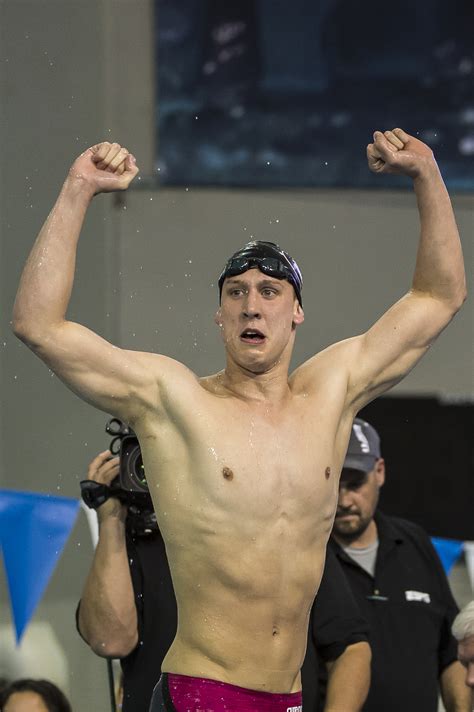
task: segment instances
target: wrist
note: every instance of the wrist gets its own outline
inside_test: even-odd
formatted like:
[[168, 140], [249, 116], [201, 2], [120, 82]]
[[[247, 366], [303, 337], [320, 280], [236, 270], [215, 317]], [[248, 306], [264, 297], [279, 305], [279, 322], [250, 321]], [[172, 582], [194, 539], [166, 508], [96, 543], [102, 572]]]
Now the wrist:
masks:
[[415, 189], [420, 186], [420, 187], [426, 184], [430, 184], [434, 183], [443, 182], [439, 168], [434, 158], [428, 159], [422, 162], [416, 175], [413, 176], [413, 180]]
[[97, 514], [99, 526], [101, 528], [105, 526], [117, 528], [121, 529], [125, 529], [125, 524], [127, 513], [126, 507], [119, 502], [118, 500], [111, 498], [97, 509]]
[[95, 193], [94, 187], [80, 174], [70, 172], [65, 181], [61, 192], [64, 197], [72, 200], [76, 203], [78, 200], [84, 203], [86, 208], [89, 205], [93, 198]]

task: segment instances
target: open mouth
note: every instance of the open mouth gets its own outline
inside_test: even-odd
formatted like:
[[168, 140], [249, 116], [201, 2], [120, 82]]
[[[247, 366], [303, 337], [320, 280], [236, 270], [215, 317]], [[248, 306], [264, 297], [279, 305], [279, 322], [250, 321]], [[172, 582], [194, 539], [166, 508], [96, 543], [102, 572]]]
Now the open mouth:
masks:
[[240, 336], [241, 341], [252, 344], [261, 344], [265, 341], [265, 337], [263, 333], [258, 330], [248, 328], [243, 331]]

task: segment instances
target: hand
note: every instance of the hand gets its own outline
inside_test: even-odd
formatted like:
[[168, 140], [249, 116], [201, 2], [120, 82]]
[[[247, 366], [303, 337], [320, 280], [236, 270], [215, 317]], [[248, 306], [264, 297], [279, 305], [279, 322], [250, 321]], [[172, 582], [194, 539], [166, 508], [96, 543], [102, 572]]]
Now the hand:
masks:
[[[119, 474], [119, 457], [113, 457], [109, 449], [102, 452], [89, 464], [88, 471], [88, 479], [110, 486], [111, 482]], [[121, 503], [117, 498], [113, 497], [109, 499], [97, 509], [97, 514], [100, 522], [108, 517], [117, 517], [124, 521], [127, 513], [126, 506]]]
[[432, 151], [426, 144], [398, 128], [383, 132], [374, 131], [374, 142], [367, 146], [367, 157], [370, 170], [376, 173], [388, 173], [406, 175], [414, 179], [433, 169], [436, 165]]
[[139, 171], [135, 157], [125, 148], [116, 143], [103, 142], [89, 148], [76, 159], [69, 172], [69, 179], [79, 181], [87, 185], [93, 195], [103, 192], [110, 192], [122, 190], [126, 190]]

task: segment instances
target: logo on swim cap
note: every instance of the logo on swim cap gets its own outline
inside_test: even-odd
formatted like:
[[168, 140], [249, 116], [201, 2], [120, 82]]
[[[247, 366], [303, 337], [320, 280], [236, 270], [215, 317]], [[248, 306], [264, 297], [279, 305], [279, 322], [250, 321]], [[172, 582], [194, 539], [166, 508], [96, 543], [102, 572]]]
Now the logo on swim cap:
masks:
[[218, 284], [219, 288], [219, 301], [221, 301], [222, 289], [224, 281], [227, 277], [234, 276], [241, 274], [251, 268], [256, 267], [263, 273], [278, 279], [286, 279], [293, 287], [299, 303], [302, 307], [301, 293], [303, 284], [301, 271], [293, 258], [275, 243], [266, 241], [253, 241], [246, 244], [243, 248], [232, 255], [227, 262], [219, 278]]

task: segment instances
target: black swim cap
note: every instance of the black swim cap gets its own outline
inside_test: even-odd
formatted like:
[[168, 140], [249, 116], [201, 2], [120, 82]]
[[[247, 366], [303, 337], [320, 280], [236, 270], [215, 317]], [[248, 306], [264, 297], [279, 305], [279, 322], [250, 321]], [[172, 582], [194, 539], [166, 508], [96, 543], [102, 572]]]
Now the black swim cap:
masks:
[[243, 248], [232, 255], [227, 262], [218, 280], [219, 292], [219, 301], [221, 301], [222, 288], [225, 278], [243, 273], [252, 267], [256, 267], [264, 274], [280, 279], [286, 279], [293, 287], [299, 303], [302, 307], [301, 293], [303, 284], [301, 272], [297, 264], [290, 255], [273, 242], [263, 241], [253, 241], [246, 244]]

